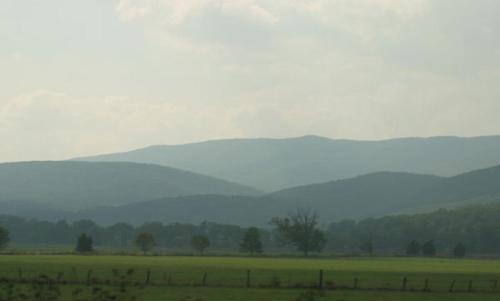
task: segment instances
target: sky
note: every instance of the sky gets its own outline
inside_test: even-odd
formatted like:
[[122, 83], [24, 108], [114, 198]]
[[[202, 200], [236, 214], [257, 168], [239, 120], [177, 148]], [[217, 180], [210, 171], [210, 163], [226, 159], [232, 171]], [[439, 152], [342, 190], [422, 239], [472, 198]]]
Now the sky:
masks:
[[0, 162], [27, 160], [53, 160], [133, 149], [155, 144], [178, 144], [204, 140], [241, 137], [287, 137], [311, 134], [335, 138], [378, 140], [396, 137], [450, 135], [471, 136], [500, 134], [500, 1], [494, 0], [84, 0], [0, 0]]

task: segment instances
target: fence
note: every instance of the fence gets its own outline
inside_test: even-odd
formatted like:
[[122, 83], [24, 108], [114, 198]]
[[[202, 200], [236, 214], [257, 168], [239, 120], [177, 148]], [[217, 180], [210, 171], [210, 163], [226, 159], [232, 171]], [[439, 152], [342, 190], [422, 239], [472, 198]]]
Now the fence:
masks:
[[48, 276], [57, 283], [64, 284], [75, 284], [88, 285], [97, 284], [112, 285], [118, 281], [127, 281], [138, 285], [153, 286], [208, 287], [243, 288], [261, 288], [292, 289], [309, 288], [329, 290], [376, 290], [418, 292], [480, 293], [500, 293], [499, 282], [495, 275], [463, 274], [432, 274], [428, 276], [421, 274], [414, 274], [404, 275], [387, 273], [365, 272], [357, 274], [324, 270], [314, 271], [282, 270], [278, 271], [264, 270], [243, 270], [231, 269], [211, 271], [188, 271], [180, 269], [164, 270], [159, 269], [119, 270], [92, 269], [84, 270], [73, 267], [66, 270], [50, 275], [32, 270], [17, 269], [16, 274], [12, 270], [5, 276], [0, 275], [1, 281], [12, 283], [29, 283], [43, 274]]

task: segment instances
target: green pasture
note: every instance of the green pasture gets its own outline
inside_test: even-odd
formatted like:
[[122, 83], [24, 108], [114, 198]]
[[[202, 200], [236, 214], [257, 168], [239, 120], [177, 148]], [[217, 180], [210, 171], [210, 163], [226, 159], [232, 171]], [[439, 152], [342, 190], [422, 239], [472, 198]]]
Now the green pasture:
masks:
[[[0, 260], [0, 277], [12, 279], [28, 279], [43, 274], [70, 282], [85, 283], [89, 278], [101, 281], [110, 280], [118, 272], [122, 274], [129, 269], [133, 269], [133, 281], [142, 284], [149, 282], [140, 292], [141, 300], [176, 300], [190, 296], [192, 301], [201, 296], [205, 300], [294, 300], [295, 296], [308, 289], [318, 285], [320, 270], [324, 271], [324, 286], [327, 290], [327, 295], [322, 300], [500, 300], [500, 261], [494, 260], [399, 258], [352, 258], [330, 259], [266, 258], [153, 256], [88, 256], [66, 255], [1, 255]], [[427, 280], [429, 292], [422, 292]], [[453, 282], [453, 293], [448, 293]]]

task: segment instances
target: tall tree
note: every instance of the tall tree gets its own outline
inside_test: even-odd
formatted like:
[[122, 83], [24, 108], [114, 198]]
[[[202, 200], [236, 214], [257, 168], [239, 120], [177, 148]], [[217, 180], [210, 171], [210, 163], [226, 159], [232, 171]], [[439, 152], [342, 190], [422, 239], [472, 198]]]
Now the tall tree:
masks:
[[297, 209], [296, 213], [289, 214], [288, 218], [273, 218], [271, 222], [277, 229], [283, 236], [285, 242], [293, 245], [307, 257], [311, 251], [321, 251], [323, 248], [326, 242], [323, 232], [318, 227], [318, 222], [319, 216], [310, 209]]
[[255, 227], [250, 227], [252, 228], [247, 229], [242, 240], [240, 244], [240, 250], [243, 252], [249, 252], [252, 256], [256, 254], [260, 254], [264, 251], [263, 250], [260, 234], [259, 229]]
[[360, 245], [360, 249], [361, 251], [366, 253], [370, 256], [374, 255], [373, 254], [374, 248], [372, 240], [370, 240]]
[[152, 233], [142, 232], [136, 237], [135, 241], [135, 245], [145, 254], [150, 251], [155, 247], [156, 243]]
[[10, 240], [9, 235], [9, 231], [6, 229], [2, 227], [0, 227], [0, 250], [5, 249], [7, 246]]
[[131, 225], [124, 223], [118, 223], [111, 226], [109, 226], [106, 230], [106, 234], [108, 235], [108, 239], [114, 244], [119, 246], [124, 247], [128, 246], [131, 241], [133, 240], [134, 234], [134, 229]]
[[76, 252], [81, 253], [85, 253], [92, 252], [93, 250], [93, 241], [92, 237], [91, 237], [85, 233], [83, 233], [78, 237], [77, 242], [75, 249]]
[[407, 246], [406, 250], [406, 254], [409, 256], [416, 256], [420, 255], [421, 249], [420, 245], [416, 240], [412, 240]]
[[422, 255], [425, 256], [431, 257], [436, 255], [436, 248], [433, 240], [432, 240], [425, 242], [422, 246]]
[[193, 249], [200, 253], [202, 256], [205, 250], [205, 249], [209, 247], [210, 243], [209, 238], [204, 235], [196, 235], [192, 237], [191, 241], [191, 245]]
[[462, 243], [458, 243], [453, 250], [453, 255], [456, 257], [461, 258], [465, 257], [466, 253], [466, 249], [464, 245]]

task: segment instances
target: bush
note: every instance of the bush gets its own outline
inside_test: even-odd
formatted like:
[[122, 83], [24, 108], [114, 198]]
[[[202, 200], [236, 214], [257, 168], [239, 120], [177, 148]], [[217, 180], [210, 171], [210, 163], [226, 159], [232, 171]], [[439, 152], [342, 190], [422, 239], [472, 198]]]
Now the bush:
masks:
[[0, 227], [0, 250], [5, 249], [10, 241], [9, 234], [8, 230], [2, 227]]
[[93, 250], [93, 240], [91, 237], [84, 233], [83, 233], [78, 237], [77, 244], [75, 250], [76, 252], [81, 253], [85, 253], [92, 252]]

